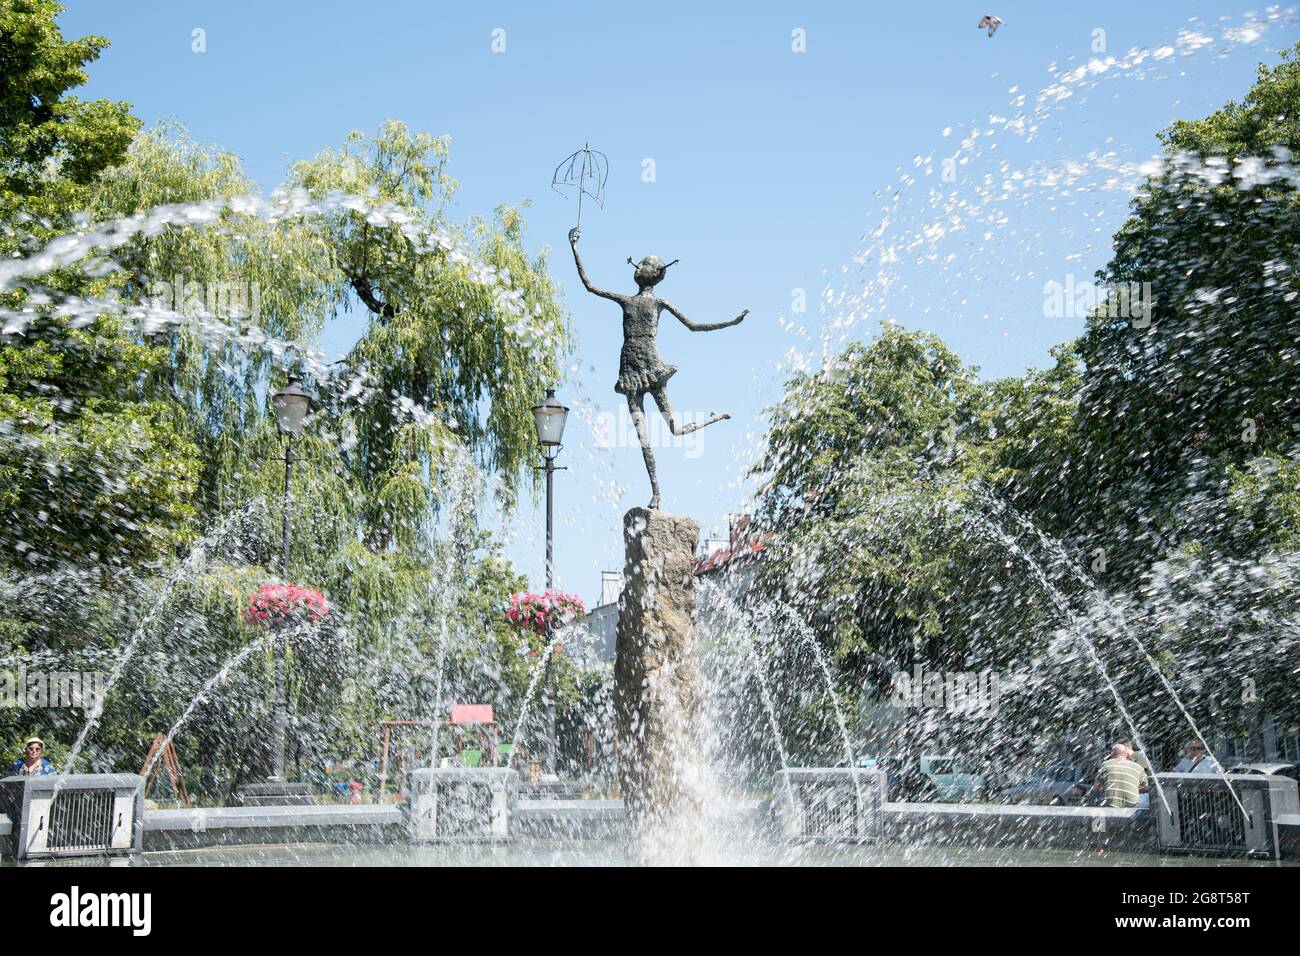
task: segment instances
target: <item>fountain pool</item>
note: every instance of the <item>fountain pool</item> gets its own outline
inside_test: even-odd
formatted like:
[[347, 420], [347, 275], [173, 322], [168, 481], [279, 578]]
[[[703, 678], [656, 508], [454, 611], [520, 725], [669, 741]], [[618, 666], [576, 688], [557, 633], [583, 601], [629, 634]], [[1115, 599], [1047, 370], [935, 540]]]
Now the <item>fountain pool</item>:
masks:
[[[149, 852], [114, 861], [118, 865], [144, 867], [231, 866], [340, 867], [438, 867], [493, 866], [511, 867], [572, 866], [624, 866], [627, 862], [623, 845], [620, 841], [553, 839], [529, 839], [501, 845], [390, 846], [343, 846], [295, 844]], [[981, 867], [1009, 865], [1051, 867], [1083, 866], [1164, 867], [1203, 866], [1257, 866], [1261, 863], [1237, 858], [1210, 859], [1112, 851], [1048, 849], [1010, 849], [946, 846], [901, 846], [781, 845], [760, 843], [748, 846], [734, 845], [707, 863], [717, 865]], [[42, 864], [73, 866], [86, 864], [66, 860]], [[1279, 866], [1295, 866], [1294, 861], [1272, 864]]]

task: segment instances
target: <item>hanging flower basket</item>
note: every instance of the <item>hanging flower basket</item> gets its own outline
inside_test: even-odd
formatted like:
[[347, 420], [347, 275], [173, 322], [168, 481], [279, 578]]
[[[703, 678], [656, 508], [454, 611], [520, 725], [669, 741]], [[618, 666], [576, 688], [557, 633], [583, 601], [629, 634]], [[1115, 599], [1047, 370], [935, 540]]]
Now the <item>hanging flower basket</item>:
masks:
[[307, 622], [318, 622], [326, 618], [331, 610], [325, 598], [319, 591], [290, 584], [264, 584], [248, 597], [244, 618], [247, 623], [270, 628]]
[[551, 590], [540, 593], [530, 593], [512, 596], [504, 615], [507, 621], [517, 627], [543, 635], [567, 624], [586, 613], [584, 604], [577, 595]]

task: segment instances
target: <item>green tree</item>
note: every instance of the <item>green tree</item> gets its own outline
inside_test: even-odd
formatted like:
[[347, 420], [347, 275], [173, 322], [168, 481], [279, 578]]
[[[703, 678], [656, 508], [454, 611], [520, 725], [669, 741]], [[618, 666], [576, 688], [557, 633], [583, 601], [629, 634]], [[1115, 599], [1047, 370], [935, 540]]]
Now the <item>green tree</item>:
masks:
[[846, 698], [864, 681], [881, 691], [890, 668], [990, 665], [1018, 675], [1020, 691], [1004, 703], [1004, 724], [1058, 733], [1077, 726], [1128, 734], [1110, 690], [1115, 687], [1151, 741], [1174, 741], [1189, 731], [1173, 695], [1220, 733], [1241, 730], [1241, 681], [1268, 688], [1271, 713], [1294, 720], [1298, 699], [1285, 689], [1295, 666], [1297, 495], [1299, 315], [1293, 268], [1300, 224], [1294, 156], [1300, 147], [1300, 63], [1293, 49], [1275, 66], [1262, 66], [1249, 95], [1202, 120], [1176, 123], [1163, 133], [1164, 167], [1141, 189], [1100, 280], [1125, 292], [1149, 282], [1154, 302], [1145, 316], [1141, 294], [1091, 315], [1083, 338], [1054, 349], [1052, 367], [982, 385], [934, 338], [889, 328], [870, 345], [853, 345], [816, 374], [796, 377], [776, 410], [764, 461], [760, 513], [775, 537], [759, 580], [798, 612], [843, 668]]
[[[414, 546], [438, 505], [437, 466], [448, 443], [466, 446], [484, 468], [500, 477], [505, 502], [512, 503], [523, 480], [533, 488], [531, 404], [560, 374], [570, 334], [544, 259], [525, 254], [520, 212], [503, 206], [493, 223], [449, 220], [445, 208], [455, 184], [446, 174], [446, 142], [390, 121], [373, 140], [354, 132], [341, 147], [294, 166], [284, 187], [310, 197], [305, 211], [268, 220], [231, 206], [208, 228], [175, 227], [135, 240], [117, 253], [122, 294], [137, 302], [177, 299], [177, 287], [204, 291], [224, 282], [259, 291], [257, 315], [214, 316], [203, 301], [178, 303], [181, 314], [165, 334], [173, 356], [169, 386], [187, 398], [204, 455], [204, 511], [229, 508], [242, 464], [240, 448], [262, 425], [266, 390], [283, 380], [272, 375], [272, 352], [213, 332], [213, 319], [224, 320], [233, 332], [267, 333], [292, 346], [305, 345], [329, 323], [357, 310], [366, 318], [364, 330], [334, 379], [319, 383], [331, 437], [347, 454], [339, 460], [357, 486], [368, 489], [362, 511], [371, 547]], [[252, 189], [233, 156], [193, 144], [176, 126], [145, 133], [94, 197], [94, 216], [106, 220], [165, 203], [233, 200]], [[358, 196], [362, 204], [338, 201], [341, 195]]]
[[[1039, 624], [1053, 615], [1045, 597], [1024, 589], [1003, 545], [984, 526], [993, 489], [1011, 482], [1025, 465], [1014, 429], [997, 430], [1019, 411], [1035, 408], [1042, 419], [1051, 417], [1036, 395], [1042, 388], [1002, 382], [985, 387], [936, 336], [890, 326], [868, 345], [851, 345], [820, 373], [796, 376], [776, 409], [765, 456], [761, 460], [760, 524], [772, 533], [771, 544], [758, 566], [757, 604], [773, 599], [808, 627], [839, 668], [840, 710], [855, 713], [860, 700], [887, 694], [895, 673], [919, 666], [931, 670], [1012, 671], [1031, 650]], [[834, 756], [841, 745], [804, 701], [806, 681], [818, 674], [808, 649], [792, 639], [774, 650], [778, 657], [768, 663], [776, 699], [784, 704], [793, 746], [812, 747], [815, 739], [823, 740], [821, 757]], [[798, 625], [777, 615], [781, 632], [796, 634]], [[989, 396], [1005, 401], [1018, 390], [1017, 401], [995, 409]]]
[[[70, 211], [83, 208], [88, 191], [105, 169], [120, 163], [140, 125], [126, 103], [103, 100], [84, 101], [68, 93], [87, 81], [85, 65], [97, 59], [109, 41], [96, 35], [65, 41], [54, 19], [64, 8], [53, 0], [1, 0], [0, 5], [0, 219], [10, 224], [18, 213], [32, 219], [47, 217], [61, 221]], [[7, 231], [0, 241], [11, 251], [15, 236]], [[57, 174], [50, 175], [50, 162], [57, 164]]]
[[[541, 257], [526, 254], [519, 210], [503, 206], [490, 222], [451, 220], [446, 142], [392, 123], [291, 169], [285, 190], [263, 200], [232, 154], [196, 144], [174, 123], [142, 134], [124, 104], [80, 104], [67, 95], [105, 40], [61, 41], [54, 3], [0, 3], [4, 65], [3, 252], [26, 257], [65, 233], [179, 209], [190, 211], [97, 255], [0, 290], [6, 325], [0, 346], [0, 544], [13, 573], [0, 576], [0, 640], [18, 658], [107, 671], [132, 639], [134, 652], [91, 740], [84, 766], [136, 770], [149, 734], [184, 714], [205, 681], [238, 662], [223, 689], [198, 702], [181, 733], [181, 759], [213, 800], [240, 776], [258, 772], [256, 738], [265, 720], [272, 645], [240, 620], [241, 603], [257, 584], [277, 575], [283, 446], [267, 398], [296, 367], [320, 395], [320, 409], [300, 439], [293, 492], [290, 577], [324, 590], [335, 610], [327, 629], [289, 644], [294, 744], [304, 761], [353, 751], [369, 756], [379, 717], [435, 715], [449, 694], [490, 694], [508, 720], [529, 672], [500, 614], [519, 581], [473, 521], [479, 494], [491, 477], [508, 507], [533, 483], [530, 405], [561, 375], [569, 329]], [[362, 316], [360, 339], [341, 367], [327, 370], [315, 359], [315, 342], [329, 323]], [[10, 735], [30, 731], [29, 720], [66, 739], [81, 729], [81, 716], [49, 711], [0, 725]], [[175, 566], [174, 547], [234, 517], [236, 527], [182, 569]]]
[[1130, 218], [1116, 235], [1114, 257], [1098, 277], [1107, 284], [1150, 283], [1154, 302], [1149, 318], [1096, 313], [1078, 347], [1084, 366], [1077, 442], [1093, 473], [1091, 488], [1078, 488], [1078, 531], [1109, 550], [1114, 571], [1135, 583], [1150, 564], [1184, 541], [1201, 540], [1242, 553], [1258, 548], [1260, 537], [1239, 521], [1224, 521], [1225, 496], [1219, 491], [1273, 458], [1293, 456], [1300, 440], [1300, 394], [1294, 386], [1300, 367], [1300, 314], [1293, 263], [1300, 252], [1300, 206], [1292, 157], [1300, 147], [1300, 62], [1296, 46], [1275, 66], [1261, 65], [1257, 81], [1242, 102], [1231, 102], [1202, 120], [1176, 122], [1160, 135], [1166, 151], [1163, 169], [1138, 192]]
[[[22, 328], [0, 334], [0, 562], [31, 570], [69, 562], [103, 566], [158, 559], [183, 538], [192, 515], [189, 499], [196, 463], [182, 423], [168, 403], [148, 394], [142, 383], [164, 364], [165, 353], [137, 342], [111, 313], [87, 327], [78, 327], [52, 310], [55, 294], [94, 295], [106, 289], [106, 281], [73, 269], [47, 276], [47, 288], [23, 287], [0, 290], [0, 306], [29, 315]], [[7, 257], [26, 254], [75, 225], [75, 218], [108, 170], [123, 160], [139, 125], [125, 103], [80, 100], [68, 92], [86, 81], [85, 67], [108, 45], [100, 36], [65, 41], [54, 20], [62, 6], [45, 0], [0, 1], [0, 252]]]

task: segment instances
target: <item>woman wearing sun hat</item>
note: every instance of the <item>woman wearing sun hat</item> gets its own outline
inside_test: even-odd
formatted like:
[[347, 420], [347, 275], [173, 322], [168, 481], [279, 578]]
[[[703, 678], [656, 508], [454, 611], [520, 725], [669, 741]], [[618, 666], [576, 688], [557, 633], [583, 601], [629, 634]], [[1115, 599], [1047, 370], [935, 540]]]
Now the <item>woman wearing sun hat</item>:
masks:
[[55, 771], [50, 761], [44, 757], [44, 742], [38, 738], [32, 737], [25, 742], [24, 751], [24, 757], [18, 759], [12, 764], [11, 771], [13, 775], [52, 775]]

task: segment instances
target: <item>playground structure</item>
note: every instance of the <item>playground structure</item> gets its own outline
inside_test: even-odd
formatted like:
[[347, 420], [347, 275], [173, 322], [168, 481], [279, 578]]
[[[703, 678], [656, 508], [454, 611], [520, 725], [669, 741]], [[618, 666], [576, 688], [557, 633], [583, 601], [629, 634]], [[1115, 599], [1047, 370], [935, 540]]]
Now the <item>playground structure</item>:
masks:
[[[381, 748], [378, 800], [382, 802], [386, 794], [390, 763], [395, 764], [397, 776], [411, 769], [428, 766], [443, 753], [454, 767], [467, 768], [510, 766], [514, 755], [514, 747], [499, 742], [499, 729], [491, 704], [458, 704], [452, 706], [448, 719], [389, 720], [380, 722]], [[407, 746], [394, 746], [394, 734], [408, 728], [424, 728], [428, 735], [415, 734]], [[448, 744], [444, 748], [441, 738], [446, 731]]]
[[174, 799], [179, 807], [189, 807], [190, 803], [186, 785], [173, 742], [161, 733], [156, 733], [141, 770], [140, 774], [144, 779], [143, 799], [148, 799], [153, 788], [157, 782], [161, 770], [166, 770]]

